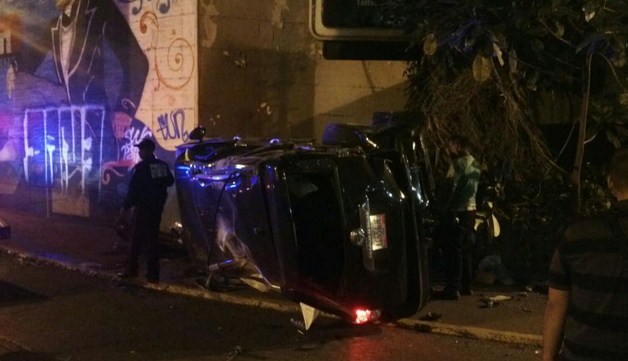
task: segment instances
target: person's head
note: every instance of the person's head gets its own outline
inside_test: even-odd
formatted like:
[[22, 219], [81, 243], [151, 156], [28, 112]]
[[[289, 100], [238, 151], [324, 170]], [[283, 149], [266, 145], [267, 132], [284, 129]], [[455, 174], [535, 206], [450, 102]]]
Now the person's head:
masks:
[[619, 200], [623, 200], [628, 199], [628, 148], [622, 148], [615, 152], [611, 160], [608, 178], [608, 184], [609, 188], [615, 197]]
[[466, 137], [459, 135], [453, 135], [449, 140], [447, 144], [447, 151], [450, 156], [456, 157], [464, 155], [469, 154], [470, 150], [470, 141]]
[[135, 145], [139, 150], [139, 155], [142, 160], [143, 160], [153, 155], [154, 149], [155, 151], [155, 143], [149, 139], [147, 138], [143, 140], [139, 143], [140, 144]]

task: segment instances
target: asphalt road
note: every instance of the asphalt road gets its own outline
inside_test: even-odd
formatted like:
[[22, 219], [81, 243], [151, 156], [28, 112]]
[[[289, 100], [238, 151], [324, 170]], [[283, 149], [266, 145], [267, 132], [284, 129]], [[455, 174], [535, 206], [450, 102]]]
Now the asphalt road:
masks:
[[180, 361], [213, 360], [309, 360], [394, 361], [411, 360], [450, 361], [535, 360], [539, 358], [535, 348], [414, 332], [383, 324], [360, 326], [349, 326], [329, 318], [319, 319], [307, 334], [300, 333], [292, 322], [298, 315], [166, 294], [91, 277], [49, 266], [29, 264], [7, 255], [0, 254], [0, 361], [99, 360], [174, 360]]

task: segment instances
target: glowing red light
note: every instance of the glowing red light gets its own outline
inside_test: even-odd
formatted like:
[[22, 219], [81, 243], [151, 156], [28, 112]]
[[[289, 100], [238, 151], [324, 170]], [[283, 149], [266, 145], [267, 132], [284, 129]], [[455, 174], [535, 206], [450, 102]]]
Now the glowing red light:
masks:
[[372, 321], [376, 320], [379, 318], [380, 312], [376, 310], [360, 309], [355, 309], [354, 312], [354, 323], [357, 324], [363, 324]]

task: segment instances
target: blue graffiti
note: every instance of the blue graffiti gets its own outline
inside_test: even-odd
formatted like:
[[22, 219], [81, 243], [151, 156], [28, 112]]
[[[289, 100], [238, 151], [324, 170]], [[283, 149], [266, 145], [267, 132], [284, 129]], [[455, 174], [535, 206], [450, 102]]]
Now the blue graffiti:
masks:
[[158, 117], [159, 130], [157, 128], [157, 132], [161, 133], [163, 140], [176, 139], [180, 139], [184, 142], [188, 141], [189, 132], [185, 127], [185, 111], [182, 109], [178, 109], [176, 110], [169, 113], [171, 114], [166, 113]]
[[99, 167], [103, 160], [103, 151], [104, 143], [103, 134], [97, 130], [103, 129], [105, 121], [105, 109], [101, 106], [95, 105], [27, 109], [24, 114], [23, 127], [25, 155], [23, 159], [25, 178], [27, 182], [32, 184], [55, 185], [63, 194], [72, 188], [80, 190], [80, 194], [85, 194], [88, 182], [98, 179]]
[[[157, 6], [161, 14], [165, 14], [169, 12], [171, 5], [171, 1], [174, 2], [177, 0], [157, 0]], [[134, 6], [132, 10], [132, 14], [135, 15], [139, 14], [142, 10], [144, 5], [144, 0], [118, 0], [119, 2], [128, 4], [133, 3], [139, 1], [139, 6]], [[149, 2], [153, 0], [145, 0]]]

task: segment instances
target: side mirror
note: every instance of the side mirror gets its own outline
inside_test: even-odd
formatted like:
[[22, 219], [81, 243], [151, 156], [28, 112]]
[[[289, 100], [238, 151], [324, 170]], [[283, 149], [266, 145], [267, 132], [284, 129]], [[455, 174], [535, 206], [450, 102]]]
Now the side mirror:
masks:
[[189, 135], [189, 139], [199, 141], [199, 142], [202, 141], [203, 137], [205, 136], [206, 132], [205, 128], [203, 126], [199, 126], [194, 129], [193, 129]]

